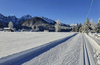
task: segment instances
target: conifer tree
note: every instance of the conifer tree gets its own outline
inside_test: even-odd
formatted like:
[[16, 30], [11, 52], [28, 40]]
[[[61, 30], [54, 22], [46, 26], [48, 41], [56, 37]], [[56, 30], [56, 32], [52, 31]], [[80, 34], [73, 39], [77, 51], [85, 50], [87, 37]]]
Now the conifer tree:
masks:
[[85, 30], [88, 36], [89, 31], [88, 33], [89, 25], [89, 20], [87, 16], [86, 27], [86, 29]]
[[100, 32], [100, 19], [99, 17], [98, 24], [97, 22], [95, 30], [97, 33]]
[[75, 32], [75, 27], [73, 27], [72, 30], [72, 32]]
[[79, 27], [78, 22], [75, 29], [76, 29], [76, 32], [79, 32]]

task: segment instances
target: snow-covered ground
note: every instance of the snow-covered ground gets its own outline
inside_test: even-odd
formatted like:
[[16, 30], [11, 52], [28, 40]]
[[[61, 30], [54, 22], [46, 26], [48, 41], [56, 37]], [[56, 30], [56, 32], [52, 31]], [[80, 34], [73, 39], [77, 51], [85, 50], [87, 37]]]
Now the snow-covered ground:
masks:
[[11, 32], [0, 32], [0, 58], [10, 55], [23, 51], [25, 51], [25, 50], [33, 48], [44, 44], [52, 41], [66, 37], [71, 35], [75, 33], [56, 33], [50, 32], [52, 33], [40, 32], [13, 32], [15, 33]]
[[80, 45], [81, 41], [81, 37], [79, 33], [78, 35], [66, 41], [61, 44], [60, 44], [57, 46], [42, 54], [37, 57], [36, 57], [33, 59], [21, 65], [78, 65], [79, 63], [79, 59], [80, 51], [81, 43]]
[[90, 36], [95, 37], [95, 38], [100, 40], [100, 33], [89, 33]]
[[95, 60], [94, 60], [96, 63], [96, 65], [100, 65], [100, 41], [99, 43], [100, 40], [96, 38], [95, 37], [93, 34], [90, 34], [90, 36], [86, 36], [91, 44], [90, 45], [92, 46], [93, 56]]
[[[100, 45], [100, 36], [99, 38], [100, 34], [94, 33], [89, 33], [89, 36], [94, 40], [96, 40], [94, 41]], [[99, 36], [98, 37], [98, 35], [99, 35]]]
[[68, 33], [47, 32], [0, 32], [0, 65], [99, 65], [100, 63], [100, 47], [93, 38], [90, 37], [85, 34], [77, 33], [78, 34], [70, 32]]

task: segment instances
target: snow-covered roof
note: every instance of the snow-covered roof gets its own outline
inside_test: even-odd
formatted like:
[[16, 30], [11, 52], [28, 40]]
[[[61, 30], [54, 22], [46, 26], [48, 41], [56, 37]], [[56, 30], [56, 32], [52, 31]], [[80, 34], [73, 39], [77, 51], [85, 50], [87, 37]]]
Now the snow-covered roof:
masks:
[[3, 28], [6, 29], [11, 29], [9, 28]]
[[14, 30], [14, 28], [9, 28], [5, 27], [4, 29], [10, 29]]

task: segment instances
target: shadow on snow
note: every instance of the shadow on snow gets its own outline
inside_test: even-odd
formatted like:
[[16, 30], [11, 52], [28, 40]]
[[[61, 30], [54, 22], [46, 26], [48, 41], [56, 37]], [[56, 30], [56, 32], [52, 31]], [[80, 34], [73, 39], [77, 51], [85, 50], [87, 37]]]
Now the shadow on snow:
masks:
[[19, 65], [23, 64], [23, 63], [28, 61], [36, 57], [45, 52], [58, 45], [66, 41], [72, 37], [73, 37], [78, 34], [76, 33], [72, 35], [68, 37], [67, 37], [57, 40], [53, 41], [48, 43], [34, 48], [24, 51], [22, 51], [22, 52], [11, 55], [8, 56], [0, 59], [0, 65]]

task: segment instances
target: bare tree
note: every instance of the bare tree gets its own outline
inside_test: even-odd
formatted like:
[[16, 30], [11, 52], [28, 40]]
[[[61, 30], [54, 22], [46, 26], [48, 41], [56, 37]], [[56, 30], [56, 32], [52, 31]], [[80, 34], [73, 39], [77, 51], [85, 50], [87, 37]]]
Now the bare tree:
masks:
[[58, 19], [56, 22], [55, 26], [55, 30], [56, 32], [60, 32], [61, 24], [60, 20]]
[[38, 26], [37, 25], [35, 30], [36, 30], [37, 33], [39, 30]]
[[34, 31], [34, 25], [32, 25], [32, 31]]
[[11, 22], [9, 22], [8, 27], [12, 29], [13, 27], [13, 23]]

